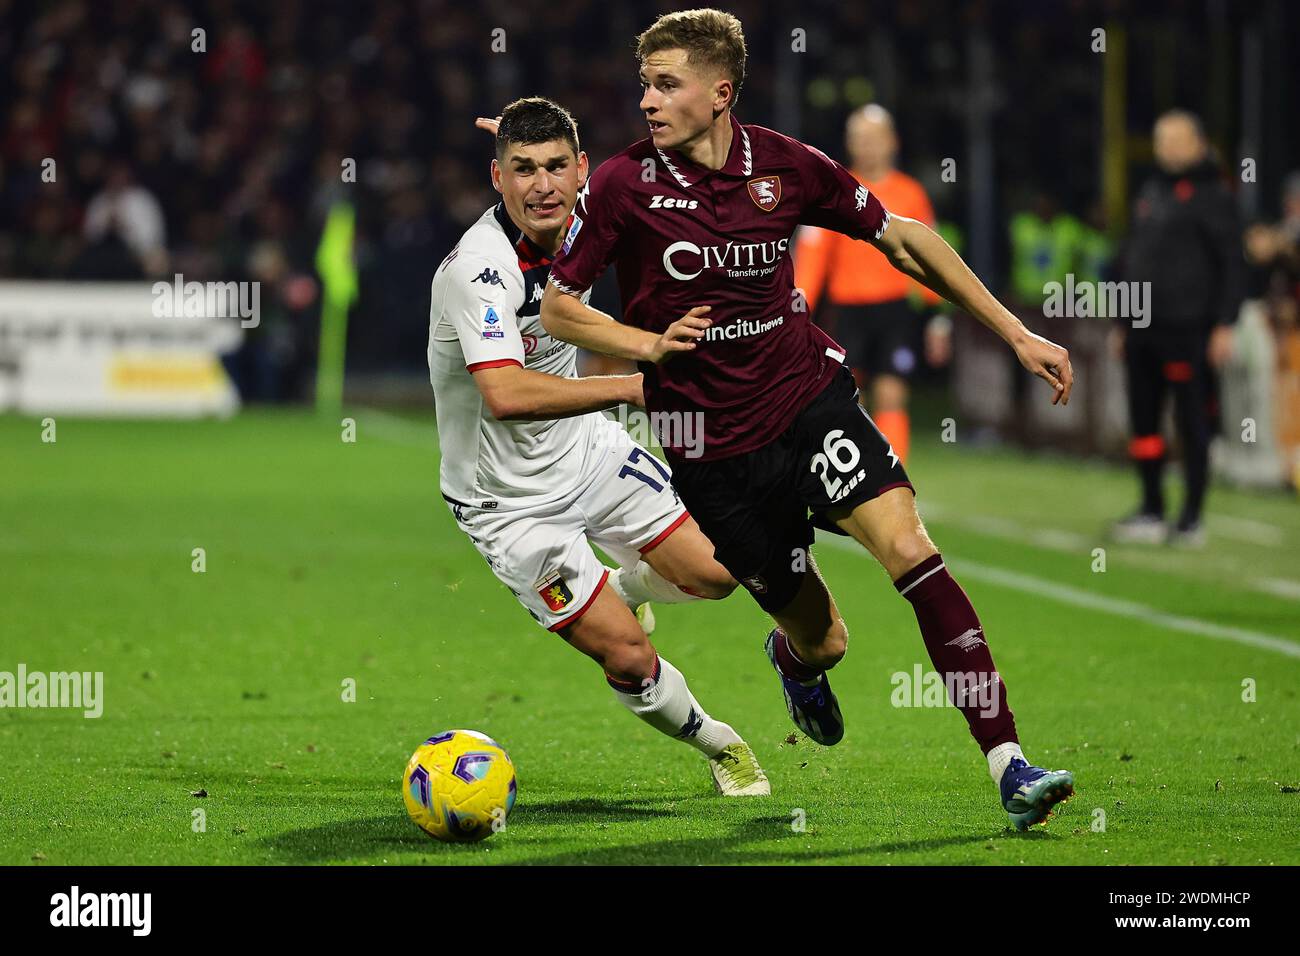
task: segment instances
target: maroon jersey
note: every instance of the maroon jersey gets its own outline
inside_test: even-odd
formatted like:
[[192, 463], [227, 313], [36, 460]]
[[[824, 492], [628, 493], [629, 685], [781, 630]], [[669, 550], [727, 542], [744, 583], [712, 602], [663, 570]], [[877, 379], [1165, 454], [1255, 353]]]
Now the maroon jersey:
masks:
[[733, 139], [725, 166], [709, 171], [674, 151], [657, 149], [648, 137], [605, 162], [590, 176], [549, 277], [561, 291], [576, 295], [588, 290], [611, 261], [616, 265], [625, 323], [659, 334], [693, 307], [710, 305], [712, 325], [694, 351], [677, 353], [660, 367], [643, 362], [647, 407], [651, 412], [703, 413], [703, 450], [690, 457], [706, 460], [726, 458], [754, 450], [777, 438], [841, 366], [845, 351], [812, 323], [801, 294], [795, 292], [791, 249], [793, 232], [799, 224], [818, 226], [864, 240], [879, 238], [889, 223], [889, 213], [850, 172], [820, 151], [767, 128], [740, 123], [732, 117]]

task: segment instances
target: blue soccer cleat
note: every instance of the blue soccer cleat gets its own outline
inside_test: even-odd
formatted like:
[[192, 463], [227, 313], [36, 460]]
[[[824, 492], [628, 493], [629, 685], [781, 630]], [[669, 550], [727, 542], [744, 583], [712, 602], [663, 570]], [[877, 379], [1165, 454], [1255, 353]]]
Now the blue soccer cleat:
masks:
[[774, 644], [777, 628], [766, 637], [765, 648], [768, 657], [781, 679], [788, 713], [795, 725], [817, 743], [828, 746], [838, 743], [844, 736], [844, 723], [836, 696], [829, 686], [828, 676], [823, 672], [817, 685], [807, 686], [783, 675], [776, 660]]
[[1069, 799], [1074, 794], [1073, 773], [1067, 770], [1050, 771], [1030, 765], [1023, 759], [1013, 758], [1003, 773], [1000, 785], [1002, 803], [1014, 828], [1020, 832], [1048, 819], [1057, 805]]

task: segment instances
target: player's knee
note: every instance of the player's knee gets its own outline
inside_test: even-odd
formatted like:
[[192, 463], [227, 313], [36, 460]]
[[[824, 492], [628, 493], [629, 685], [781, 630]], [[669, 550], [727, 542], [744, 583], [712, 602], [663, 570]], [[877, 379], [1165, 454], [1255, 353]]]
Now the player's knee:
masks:
[[689, 593], [709, 600], [720, 600], [729, 596], [737, 586], [737, 582], [721, 564], [713, 562], [711, 566], [695, 571], [680, 586]]
[[922, 528], [916, 527], [899, 532], [891, 538], [888, 565], [888, 570], [895, 576], [906, 572], [936, 552], [936, 548]]
[[653, 676], [657, 653], [646, 635], [637, 627], [635, 633], [630, 630], [611, 639], [603, 650], [599, 662], [608, 674], [620, 680], [639, 682], [645, 678]]

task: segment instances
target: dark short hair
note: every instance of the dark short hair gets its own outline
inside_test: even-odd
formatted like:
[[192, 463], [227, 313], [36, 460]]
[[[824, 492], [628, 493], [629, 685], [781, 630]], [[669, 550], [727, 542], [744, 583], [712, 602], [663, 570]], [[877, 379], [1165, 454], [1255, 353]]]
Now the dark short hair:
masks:
[[731, 14], [710, 7], [663, 14], [638, 37], [636, 55], [641, 64], [653, 53], [671, 49], [683, 49], [687, 55], [687, 62], [695, 67], [706, 66], [717, 70], [733, 83], [733, 98], [729, 105], [734, 107], [746, 75], [747, 50], [741, 22]]
[[527, 145], [562, 140], [571, 147], [576, 158], [579, 152], [579, 143], [577, 125], [571, 114], [561, 105], [545, 97], [535, 96], [516, 100], [506, 106], [503, 111], [496, 138], [496, 154], [499, 162], [504, 159], [508, 143]]

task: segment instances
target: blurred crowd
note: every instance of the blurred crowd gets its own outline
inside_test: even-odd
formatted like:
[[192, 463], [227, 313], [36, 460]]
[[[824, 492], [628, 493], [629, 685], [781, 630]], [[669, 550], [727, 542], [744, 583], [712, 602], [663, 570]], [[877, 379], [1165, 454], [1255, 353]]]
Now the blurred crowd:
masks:
[[[459, 235], [495, 198], [487, 180], [490, 144], [472, 122], [518, 96], [542, 92], [568, 105], [579, 120], [584, 145], [596, 163], [643, 135], [633, 54], [634, 35], [672, 5], [642, 0], [605, 5], [588, 0], [556, 0], [540, 6], [509, 0], [419, 0], [239, 2], [235, 0], [0, 0], [0, 277], [106, 279], [153, 277], [261, 281], [262, 318], [235, 370], [246, 398], [275, 400], [302, 396], [309, 385], [320, 303], [313, 259], [325, 213], [338, 200], [356, 207], [360, 295], [349, 326], [348, 369], [418, 369], [424, 364], [429, 275]], [[996, 118], [998, 195], [1005, 224], [1019, 211], [1051, 216], [1050, 205], [1073, 208], [1081, 221], [1097, 187], [1097, 67], [1079, 31], [1116, 5], [1071, 2], [1023, 17], [1020, 3], [974, 0], [847, 4], [810, 0], [793, 9], [759, 0], [726, 3], [745, 23], [753, 66], [738, 103], [741, 120], [776, 125], [796, 116], [795, 133], [842, 159], [842, 122], [848, 110], [875, 99], [890, 104], [907, 147], [906, 163], [930, 193], [939, 221], [961, 221], [965, 200], [958, 185], [939, 178], [942, 158], [962, 155], [973, 97], [968, 78], [972, 33], [981, 32], [996, 44], [992, 82], [979, 93]], [[1031, 207], [1018, 188], [1051, 170], [1052, 198]], [[1281, 228], [1256, 235], [1253, 248], [1286, 259], [1276, 238], [1295, 234]], [[803, 29], [806, 54], [790, 58], [793, 28]], [[1064, 110], [1077, 121], [1040, 131]], [[345, 160], [355, 160], [355, 182], [344, 182]], [[1013, 257], [1002, 254], [998, 269], [1009, 276]], [[1170, 19], [1173, 40], [1189, 29]]]

